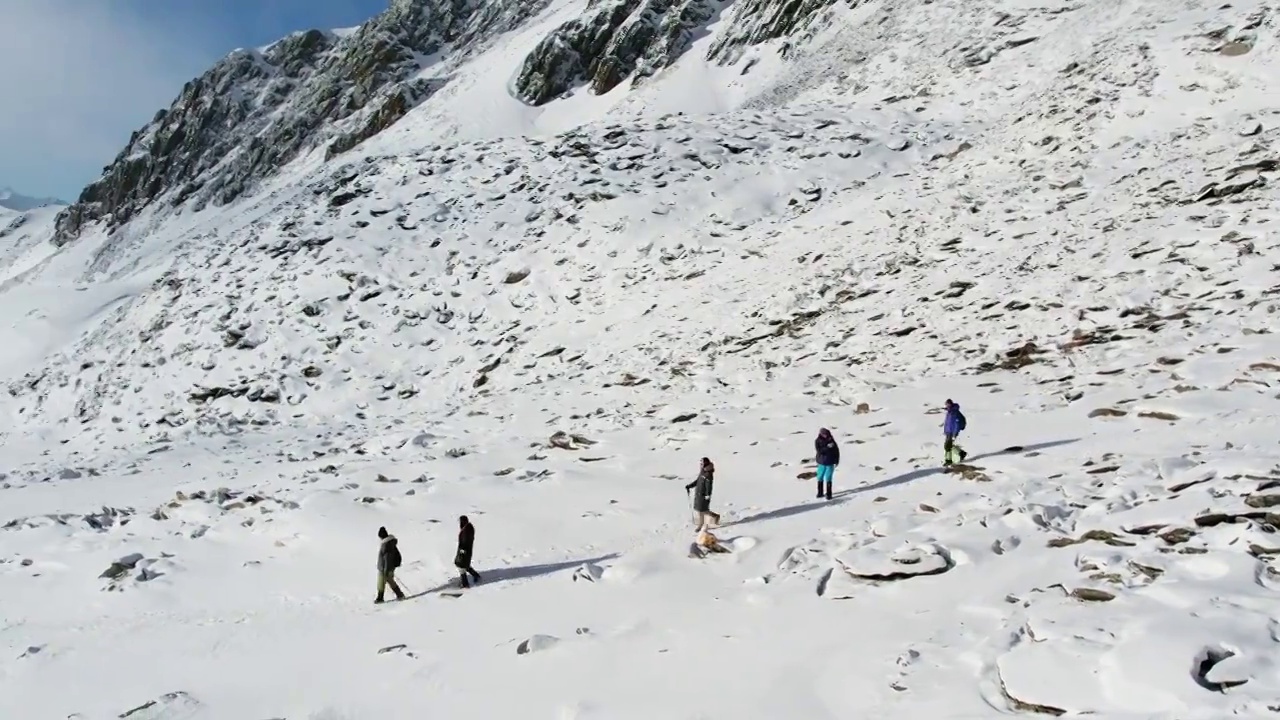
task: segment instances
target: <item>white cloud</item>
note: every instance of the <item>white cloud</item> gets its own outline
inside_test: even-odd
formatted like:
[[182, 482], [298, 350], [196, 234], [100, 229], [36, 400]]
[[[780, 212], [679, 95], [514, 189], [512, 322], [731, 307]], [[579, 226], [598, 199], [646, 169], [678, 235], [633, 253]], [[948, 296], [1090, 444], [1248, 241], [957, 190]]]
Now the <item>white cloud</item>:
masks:
[[184, 32], [168, 31], [162, 22], [129, 10], [137, 5], [109, 0], [5, 0], [0, 5], [0, 185], [6, 182], [23, 192], [35, 195], [57, 195], [73, 201], [82, 186], [95, 178], [123, 147], [131, 132], [146, 123], [158, 109], [168, 106], [186, 81], [198, 75], [221, 54], [212, 42], [190, 41], [201, 29], [187, 27]]

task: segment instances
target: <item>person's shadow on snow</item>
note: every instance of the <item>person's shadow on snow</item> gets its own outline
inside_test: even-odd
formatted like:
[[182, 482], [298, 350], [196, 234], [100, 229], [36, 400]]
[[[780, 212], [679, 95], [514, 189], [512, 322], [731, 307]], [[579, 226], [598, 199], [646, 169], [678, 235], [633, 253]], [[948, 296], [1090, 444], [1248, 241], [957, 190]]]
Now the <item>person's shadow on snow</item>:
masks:
[[[911, 471], [876, 483], [844, 491], [836, 496], [856, 494], [906, 484], [930, 475], [946, 472], [942, 467], [930, 466]], [[1071, 444], [1079, 441], [1079, 437], [1078, 438], [1050, 441], [1024, 446], [1010, 446], [1002, 450], [975, 455], [966, 458], [963, 464], [970, 464], [978, 460], [1006, 455], [1023, 454]]]
[[846, 501], [846, 497], [851, 491], [834, 492], [832, 500], [814, 499], [804, 503], [759, 513], [726, 523], [720, 527], [732, 527], [762, 521], [780, 519], [793, 516], [814, 510], [841, 505]]
[[[597, 564], [619, 558], [617, 552], [591, 558], [525, 566], [493, 568], [482, 572], [482, 580], [474, 586], [480, 588], [508, 581], [526, 579], [549, 575], [567, 570], [573, 570], [585, 564]], [[411, 600], [448, 590], [459, 590], [458, 579], [454, 578], [429, 589], [406, 596], [405, 600]]]
[[[755, 522], [785, 518], [811, 511], [843, 504], [854, 495], [909, 483], [934, 474], [940, 474], [945, 471], [940, 467], [931, 466], [918, 469], [874, 483], [833, 493], [832, 500], [824, 500], [814, 499], [800, 504], [758, 513], [726, 524], [723, 527], [749, 524]], [[1078, 442], [1079, 438], [1051, 441], [1025, 446], [1011, 446], [999, 451], [972, 456], [966, 459], [966, 464], [980, 459], [1039, 451]]]

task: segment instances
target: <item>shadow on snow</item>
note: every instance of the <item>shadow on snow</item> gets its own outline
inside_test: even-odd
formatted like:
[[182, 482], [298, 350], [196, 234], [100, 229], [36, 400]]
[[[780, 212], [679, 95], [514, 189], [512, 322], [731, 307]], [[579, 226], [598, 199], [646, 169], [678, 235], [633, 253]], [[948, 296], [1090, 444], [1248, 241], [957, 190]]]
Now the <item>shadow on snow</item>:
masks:
[[[760, 521], [780, 519], [823, 508], [841, 505], [853, 495], [909, 483], [930, 475], [944, 473], [943, 467], [932, 466], [918, 469], [868, 485], [862, 486], [833, 493], [833, 500], [822, 500], [814, 499], [800, 504], [758, 513], [726, 524], [722, 527], [742, 525]], [[966, 463], [980, 459], [1038, 451], [1079, 442], [1079, 437], [1071, 439], [1050, 441], [1024, 446], [1012, 446], [999, 451], [966, 457]]]
[[[513, 567], [503, 567], [480, 571], [482, 579], [475, 587], [484, 587], [508, 581], [528, 579], [544, 576], [567, 570], [575, 569], [583, 565], [604, 562], [618, 558], [617, 552], [586, 559], [570, 560], [560, 562]], [[459, 589], [458, 579], [454, 578], [429, 589], [406, 596], [405, 600], [410, 600], [447, 590]]]
[[[866, 492], [906, 484], [930, 475], [946, 472], [941, 466], [931, 466], [914, 470], [895, 477], [889, 478], [873, 484], [846, 491], [840, 495]], [[1011, 446], [999, 451], [967, 456], [964, 462], [967, 464], [981, 459], [1032, 452], [1053, 448], [1078, 442], [1079, 438], [1050, 441], [1024, 446]]]

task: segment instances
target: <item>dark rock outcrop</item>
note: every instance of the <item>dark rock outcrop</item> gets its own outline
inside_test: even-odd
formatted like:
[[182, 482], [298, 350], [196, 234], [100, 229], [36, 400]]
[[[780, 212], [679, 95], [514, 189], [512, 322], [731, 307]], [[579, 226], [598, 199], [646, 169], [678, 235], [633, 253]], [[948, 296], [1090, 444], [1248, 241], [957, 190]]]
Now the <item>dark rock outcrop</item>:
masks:
[[[512, 88], [516, 97], [529, 105], [543, 105], [585, 84], [594, 95], [608, 93], [630, 77], [634, 86], [676, 62], [722, 11], [733, 12], [726, 26], [707, 51], [706, 59], [723, 65], [737, 62], [746, 48], [818, 27], [824, 11], [839, 0], [645, 0], [617, 0], [592, 3], [585, 15], [559, 26], [540, 42], [523, 62]], [[848, 6], [856, 6], [860, 0], [843, 0]]]
[[638, 82], [674, 62], [688, 49], [696, 32], [713, 17], [719, 4], [710, 0], [621, 0], [615, 2], [597, 3], [583, 16], [558, 27], [538, 44], [522, 64], [514, 86], [516, 98], [532, 105], [542, 105], [583, 84], [588, 84], [595, 95], [604, 94], [612, 90], [628, 77]]

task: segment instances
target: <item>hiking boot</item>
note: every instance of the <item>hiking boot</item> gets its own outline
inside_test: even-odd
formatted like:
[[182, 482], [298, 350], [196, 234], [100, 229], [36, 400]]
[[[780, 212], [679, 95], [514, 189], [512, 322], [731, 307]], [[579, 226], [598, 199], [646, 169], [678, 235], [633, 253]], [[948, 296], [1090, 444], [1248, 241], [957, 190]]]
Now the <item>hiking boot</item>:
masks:
[[832, 500], [832, 489], [830, 485], [827, 485], [825, 492], [825, 500]]
[[384, 600], [383, 598], [377, 598], [374, 600], [374, 604], [381, 604], [385, 601]]
[[823, 498], [823, 483], [820, 481], [818, 481], [817, 486], [817, 493], [816, 498]]
[[959, 458], [960, 462], [964, 462], [967, 456], [967, 452], [962, 449], [961, 449], [957, 452], [959, 452]]

